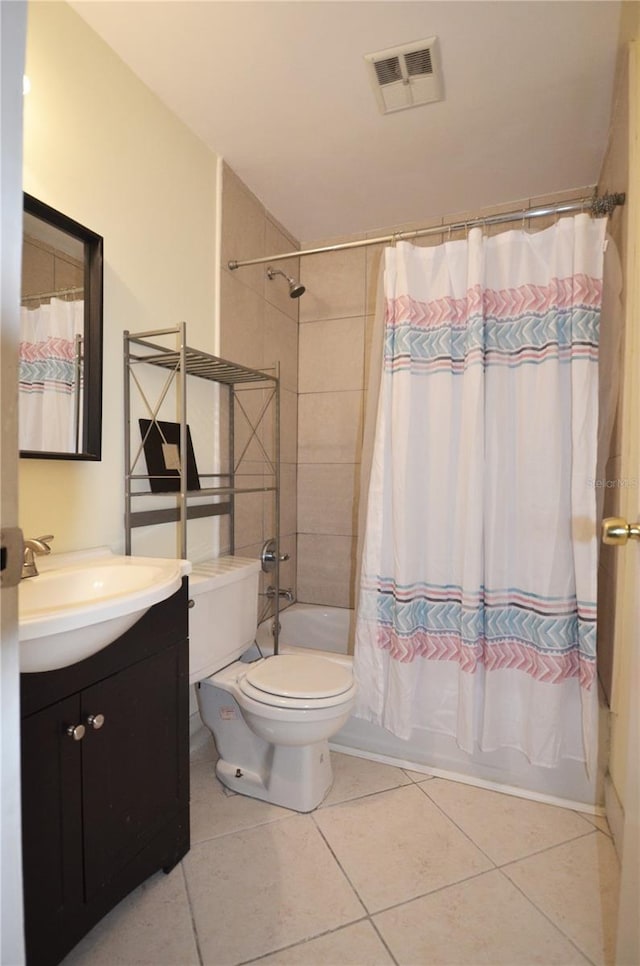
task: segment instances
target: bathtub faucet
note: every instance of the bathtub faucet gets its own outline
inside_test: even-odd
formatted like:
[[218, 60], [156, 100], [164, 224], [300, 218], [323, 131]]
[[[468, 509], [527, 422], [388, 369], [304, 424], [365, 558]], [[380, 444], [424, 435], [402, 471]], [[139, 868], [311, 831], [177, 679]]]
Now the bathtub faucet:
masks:
[[[285, 589], [279, 589], [279, 597], [284, 598], [291, 603], [294, 601], [294, 597], [293, 592], [291, 588]], [[266, 594], [266, 598], [273, 599], [276, 595], [276, 590], [274, 586], [271, 585], [267, 587]]]

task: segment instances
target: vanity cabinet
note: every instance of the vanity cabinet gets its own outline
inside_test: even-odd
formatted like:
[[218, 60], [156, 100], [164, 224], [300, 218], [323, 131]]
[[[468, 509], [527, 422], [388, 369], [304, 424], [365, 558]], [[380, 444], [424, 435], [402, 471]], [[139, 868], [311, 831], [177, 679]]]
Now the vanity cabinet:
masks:
[[128, 632], [104, 650], [75, 665], [55, 671], [22, 675], [22, 786], [25, 923], [28, 966], [57, 964], [90, 928], [137, 885], [158, 869], [170, 870], [189, 849], [188, 695], [187, 580], [175, 595], [151, 608]]

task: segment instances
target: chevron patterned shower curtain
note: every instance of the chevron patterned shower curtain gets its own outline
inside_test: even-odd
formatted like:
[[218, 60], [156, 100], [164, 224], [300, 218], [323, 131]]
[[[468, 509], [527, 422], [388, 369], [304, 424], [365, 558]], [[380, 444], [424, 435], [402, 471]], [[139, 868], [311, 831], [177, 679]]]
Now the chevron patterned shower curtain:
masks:
[[424, 249], [403, 242], [385, 252], [385, 341], [362, 565], [354, 663], [359, 689], [357, 714], [408, 740], [415, 728], [453, 736], [466, 753], [515, 747], [535, 765], [554, 767], [563, 757], [592, 763], [596, 740], [596, 576], [597, 558], [595, 477], [598, 415], [598, 339], [606, 220], [581, 215], [534, 234], [515, 230], [485, 239], [480, 229], [471, 230], [467, 239]]
[[84, 333], [84, 300], [67, 301], [53, 297], [49, 303], [34, 309], [21, 308], [21, 337], [19, 353], [19, 444], [21, 450], [60, 452], [75, 452], [75, 398], [79, 388], [76, 384], [76, 358], [75, 337]]

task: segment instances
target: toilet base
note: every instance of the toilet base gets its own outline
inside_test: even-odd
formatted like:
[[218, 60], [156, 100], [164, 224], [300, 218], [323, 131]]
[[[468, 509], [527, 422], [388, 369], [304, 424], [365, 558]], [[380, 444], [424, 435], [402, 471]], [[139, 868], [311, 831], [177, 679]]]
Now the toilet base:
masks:
[[261, 774], [248, 770], [237, 764], [219, 759], [216, 766], [216, 775], [225, 786], [238, 793], [300, 812], [312, 812], [324, 799], [332, 786], [333, 778], [328, 742], [325, 740], [312, 745], [302, 746], [271, 746], [272, 756], [271, 766], [265, 781]]

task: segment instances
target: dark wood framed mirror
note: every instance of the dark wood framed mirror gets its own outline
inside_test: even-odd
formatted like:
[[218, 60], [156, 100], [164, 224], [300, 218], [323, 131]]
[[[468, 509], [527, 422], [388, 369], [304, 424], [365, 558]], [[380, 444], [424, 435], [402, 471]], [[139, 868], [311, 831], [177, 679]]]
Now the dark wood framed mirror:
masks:
[[19, 392], [19, 424], [20, 456], [29, 458], [48, 459], [101, 460], [103, 341], [103, 237], [25, 192], [24, 197]]

